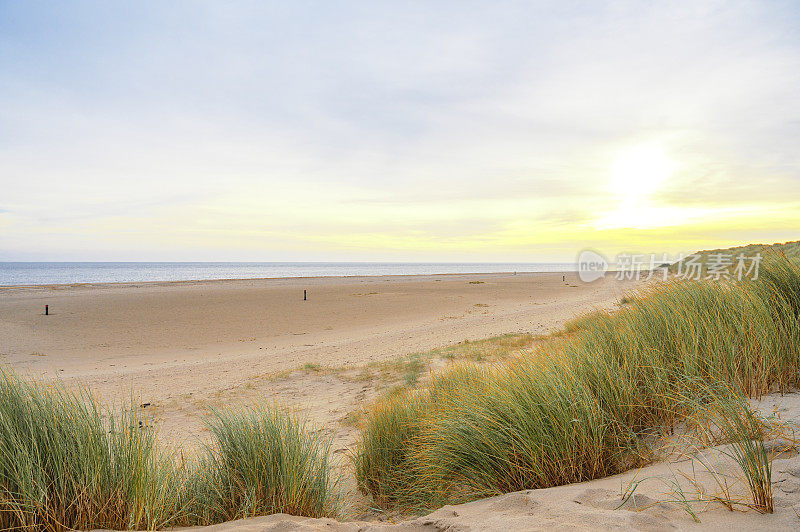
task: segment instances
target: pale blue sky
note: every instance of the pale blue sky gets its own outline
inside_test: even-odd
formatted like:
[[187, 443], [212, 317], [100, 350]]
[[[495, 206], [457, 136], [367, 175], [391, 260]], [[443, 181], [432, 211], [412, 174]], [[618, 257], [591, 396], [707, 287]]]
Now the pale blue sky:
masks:
[[[790, 2], [0, 2], [0, 260], [532, 260], [571, 260], [583, 246], [614, 253], [630, 247], [659, 253], [800, 237], [800, 6]], [[624, 186], [649, 183], [641, 194], [628, 196], [608, 184], [626, 167]]]

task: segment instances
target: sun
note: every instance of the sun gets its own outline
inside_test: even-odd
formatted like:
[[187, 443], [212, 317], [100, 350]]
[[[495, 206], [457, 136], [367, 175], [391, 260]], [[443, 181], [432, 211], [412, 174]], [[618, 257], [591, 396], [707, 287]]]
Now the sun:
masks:
[[613, 163], [609, 185], [610, 191], [619, 198], [629, 207], [636, 206], [641, 207], [640, 203], [661, 186], [673, 174], [676, 165], [667, 155], [661, 146], [655, 143], [648, 143], [629, 148], [619, 153]]
[[658, 206], [651, 197], [675, 172], [677, 165], [667, 154], [659, 143], [647, 143], [628, 148], [618, 153], [610, 169], [608, 188], [612, 195], [611, 208], [595, 221], [595, 226], [602, 229], [617, 228], [636, 228], [659, 227], [681, 223], [686, 214], [685, 210], [669, 206]]

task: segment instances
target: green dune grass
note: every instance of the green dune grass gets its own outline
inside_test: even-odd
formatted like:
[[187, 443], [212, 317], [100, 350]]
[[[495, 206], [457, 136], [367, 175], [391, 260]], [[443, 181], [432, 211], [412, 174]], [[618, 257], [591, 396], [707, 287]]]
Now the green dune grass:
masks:
[[[652, 440], [677, 422], [696, 416], [701, 405], [686, 398], [707, 397], [724, 423], [716, 423], [730, 441], [753, 442], [753, 427], [740, 420], [755, 418], [739, 395], [754, 397], [799, 385], [800, 331], [799, 321], [800, 267], [784, 258], [775, 258], [763, 270], [761, 280], [737, 283], [675, 282], [659, 286], [634, 298], [616, 313], [596, 312], [567, 325], [566, 333], [526, 356], [490, 368], [460, 367], [433, 380], [431, 385], [385, 398], [365, 415], [363, 430], [353, 457], [360, 488], [384, 508], [417, 511], [513, 491], [547, 487], [606, 476], [647, 463], [653, 458]], [[743, 473], [751, 480], [755, 508], [771, 511], [771, 498], [761, 494], [770, 481], [763, 464], [755, 466], [743, 460]], [[739, 457], [754, 457], [752, 449]]]
[[154, 432], [128, 408], [120, 414], [101, 412], [92, 398], [67, 392], [63, 387], [27, 383], [6, 372], [0, 371], [0, 530], [51, 531], [100, 528], [117, 529], [156, 529], [171, 526], [206, 525], [239, 518], [280, 512], [313, 517], [338, 517], [341, 500], [329, 461], [329, 441], [317, 435], [296, 416], [275, 408], [265, 407], [233, 413], [218, 413], [208, 424], [215, 440], [199, 458], [188, 460], [166, 455], [157, 449]]
[[312, 517], [335, 517], [340, 514], [341, 504], [338, 488], [338, 480], [331, 469], [329, 459], [330, 439], [323, 437], [313, 430], [299, 417], [276, 408], [260, 408], [231, 412], [217, 412], [208, 425], [215, 440], [191, 472], [188, 488], [187, 521], [192, 524], [210, 524], [248, 517], [280, 513]]
[[180, 509], [180, 500], [175, 488], [175, 471], [171, 462], [158, 455], [152, 431], [140, 428], [139, 421], [132, 413], [110, 414], [105, 421], [93, 400], [66, 392], [62, 387], [49, 387], [24, 382], [0, 370], [0, 530], [55, 530], [101, 528], [156, 528], [169, 524]]

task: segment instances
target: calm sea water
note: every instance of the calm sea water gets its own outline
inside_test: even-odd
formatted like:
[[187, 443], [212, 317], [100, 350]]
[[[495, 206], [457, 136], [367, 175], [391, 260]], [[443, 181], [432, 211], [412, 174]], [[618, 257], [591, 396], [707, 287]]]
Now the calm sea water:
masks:
[[0, 262], [0, 286], [125, 282], [170, 281], [221, 279], [274, 278], [336, 276], [400, 275], [467, 273], [576, 271], [574, 263], [368, 263], [362, 262], [346, 263], [324, 262], [300, 263], [278, 262], [268, 263], [178, 262]]

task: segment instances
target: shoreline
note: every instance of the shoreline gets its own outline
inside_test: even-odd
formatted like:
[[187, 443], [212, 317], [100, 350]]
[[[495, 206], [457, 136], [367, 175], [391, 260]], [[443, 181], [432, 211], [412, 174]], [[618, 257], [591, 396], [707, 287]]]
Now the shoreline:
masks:
[[[92, 288], [120, 287], [159, 286], [183, 284], [199, 284], [204, 283], [270, 281], [307, 280], [368, 279], [385, 278], [406, 279], [422, 279], [426, 277], [442, 277], [486, 275], [491, 276], [506, 276], [543, 275], [552, 274], [556, 275], [577, 274], [577, 270], [566, 270], [562, 271], [554, 271], [532, 272], [528, 271], [488, 272], [429, 273], [417, 274], [386, 274], [364, 275], [343, 275], [339, 276], [331, 275], [308, 276], [270, 277], [197, 279], [173, 280], [131, 281], [90, 282], [16, 285], [0, 285], [0, 290], [37, 289]], [[610, 271], [606, 273], [615, 273]]]

